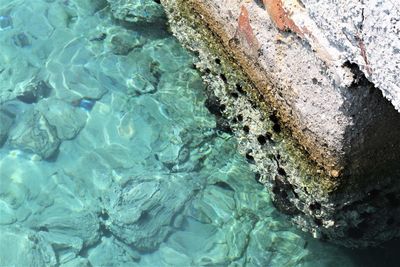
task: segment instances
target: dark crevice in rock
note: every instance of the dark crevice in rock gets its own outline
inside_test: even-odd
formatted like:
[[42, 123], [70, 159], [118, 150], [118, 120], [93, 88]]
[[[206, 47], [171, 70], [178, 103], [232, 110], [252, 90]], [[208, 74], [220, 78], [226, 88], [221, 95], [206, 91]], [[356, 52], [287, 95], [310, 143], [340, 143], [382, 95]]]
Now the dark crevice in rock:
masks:
[[300, 213], [300, 212], [290, 199], [291, 199], [292, 196], [294, 191], [292, 186], [284, 177], [277, 175], [273, 181], [272, 182], [272, 201], [274, 205], [277, 209], [285, 214], [292, 215], [296, 215]]
[[268, 139], [264, 135], [260, 135], [257, 137], [257, 141], [258, 141], [260, 145], [264, 145], [266, 144]]
[[223, 181], [219, 181], [214, 184], [214, 185], [225, 190], [231, 191], [235, 191], [229, 184]]
[[261, 0], [254, 0], [257, 5], [258, 6], [263, 9], [265, 9], [265, 6], [263, 1]]
[[58, 157], [60, 153], [60, 152], [59, 148], [57, 148], [52, 155], [47, 158], [46, 157], [46, 161], [51, 162], [56, 162]]
[[323, 224], [322, 220], [318, 218], [314, 218], [314, 222], [315, 222], [317, 226], [322, 226]]
[[110, 237], [112, 236], [112, 232], [107, 228], [107, 226], [102, 223], [100, 223], [99, 231], [101, 235], [102, 236], [106, 237]]
[[279, 167], [277, 170], [279, 175], [286, 176], [287, 175], [286, 172], [283, 168]]
[[279, 133], [281, 132], [281, 128], [278, 117], [277, 116], [275, 112], [269, 116], [269, 119], [274, 123], [272, 129], [275, 131], [273, 132]]
[[297, 0], [298, 4], [303, 8], [306, 8], [305, 3], [304, 5], [303, 1], [299, 0]]
[[32, 84], [28, 85], [28, 87], [21, 95], [17, 96], [17, 99], [25, 103], [30, 104], [36, 103], [40, 100], [44, 98], [48, 98], [52, 92], [53, 89], [44, 81], [39, 81]]
[[229, 134], [233, 134], [233, 132], [229, 122], [227, 118], [223, 116], [223, 112], [224, 112], [226, 108], [225, 104], [221, 104], [221, 102], [219, 98], [212, 94], [209, 94], [204, 104], [207, 109], [208, 109], [210, 113], [216, 116], [216, 128], [214, 128], [218, 131], [224, 132]]
[[249, 126], [245, 125], [244, 124], [243, 129], [244, 133], [247, 134], [251, 131], [250, 130]]
[[254, 177], [257, 183], [262, 184], [261, 179], [261, 174], [258, 172], [256, 172], [255, 175], [255, 177]]
[[138, 220], [137, 219], [137, 223], [138, 225], [143, 224], [141, 225], [145, 224], [151, 220], [151, 216], [149, 212], [147, 211], [142, 211]]
[[223, 117], [218, 117], [217, 120], [216, 130], [227, 133], [228, 134], [232, 135], [233, 133], [233, 131], [228, 120]]
[[204, 104], [205, 104], [205, 106], [209, 111], [212, 114], [216, 116], [222, 116], [221, 109], [221, 104], [220, 99], [214, 96], [208, 96]]
[[311, 204], [310, 203], [309, 207], [311, 211], [316, 211], [321, 209], [321, 204], [317, 202], [315, 202]]
[[222, 73], [220, 75], [221, 80], [225, 83], [227, 83], [227, 79], [225, 75]]
[[353, 75], [353, 81], [349, 88], [356, 88], [359, 86], [373, 86], [373, 84], [366, 78], [364, 73], [360, 70], [359, 66], [355, 63], [351, 63], [350, 61], [346, 61], [343, 65], [343, 67], [345, 67], [349, 68]]
[[236, 91], [240, 93], [242, 95], [247, 95], [247, 92], [243, 90], [243, 88], [241, 84], [237, 83], [236, 86]]
[[230, 94], [233, 98], [237, 99], [239, 97], [238, 93], [234, 92], [231, 92]]
[[109, 215], [107, 211], [106, 210], [102, 210], [104, 211], [101, 211], [98, 215], [99, 218], [105, 221], [109, 219]]
[[245, 156], [247, 160], [250, 164], [255, 164], [255, 160], [252, 154], [252, 150], [249, 150], [246, 154]]
[[38, 228], [38, 231], [47, 232], [49, 232], [49, 230], [46, 226], [42, 226]]

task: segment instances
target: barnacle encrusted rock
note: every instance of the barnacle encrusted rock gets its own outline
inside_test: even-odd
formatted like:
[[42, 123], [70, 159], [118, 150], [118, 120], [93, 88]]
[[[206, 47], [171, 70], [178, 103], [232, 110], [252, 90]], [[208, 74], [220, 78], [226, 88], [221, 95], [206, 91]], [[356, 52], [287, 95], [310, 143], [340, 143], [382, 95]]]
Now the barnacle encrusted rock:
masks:
[[[208, 85], [208, 91], [216, 107], [211, 108], [214, 114], [224, 117], [226, 121], [219, 119], [219, 126], [226, 131], [233, 130], [239, 140], [239, 149], [253, 165], [258, 180], [267, 187], [277, 208], [292, 215], [292, 221], [315, 236], [350, 246], [364, 246], [373, 245], [399, 235], [400, 215], [400, 129], [400, 115], [393, 106], [397, 107], [396, 92], [395, 70], [390, 67], [384, 75], [370, 60], [367, 65], [364, 59], [374, 52], [373, 38], [363, 41], [368, 36], [360, 35], [360, 22], [369, 23], [364, 14], [372, 11], [364, 5], [360, 9], [355, 0], [351, 2], [355, 9], [344, 14], [340, 23], [335, 21], [340, 15], [331, 15], [320, 21], [324, 9], [329, 9], [329, 3], [324, 6], [316, 1], [266, 1], [164, 0], [163, 4], [169, 17], [171, 29], [180, 41], [200, 56], [196, 67], [203, 72], [203, 78]], [[349, 40], [345, 42], [326, 31], [336, 23], [346, 26], [339, 36]], [[399, 47], [393, 35], [388, 32], [389, 36], [385, 42], [393, 48]], [[352, 27], [351, 12], [359, 14], [361, 20]], [[399, 66], [397, 53], [392, 52], [393, 64]], [[380, 12], [382, 22], [387, 19]], [[386, 15], [393, 18], [395, 11]], [[380, 84], [389, 80], [384, 87]]]

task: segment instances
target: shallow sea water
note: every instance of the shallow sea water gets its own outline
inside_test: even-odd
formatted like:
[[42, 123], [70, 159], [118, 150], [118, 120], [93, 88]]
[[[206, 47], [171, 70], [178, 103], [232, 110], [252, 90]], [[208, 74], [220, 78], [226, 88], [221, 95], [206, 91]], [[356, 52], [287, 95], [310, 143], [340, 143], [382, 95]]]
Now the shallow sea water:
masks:
[[[167, 31], [165, 19], [151, 1], [125, 0], [106, 1], [84, 0], [0, 0], [0, 222], [0, 266], [362, 266], [365, 251], [355, 257], [347, 250], [314, 240], [290, 226], [287, 219], [275, 210], [264, 187], [257, 183], [245, 160], [237, 153], [234, 136], [215, 131], [215, 119], [204, 106], [205, 96], [200, 74], [192, 67], [195, 60]], [[124, 4], [130, 4], [137, 12], [125, 14]], [[131, 22], [123, 22], [114, 18], [124, 13]]]

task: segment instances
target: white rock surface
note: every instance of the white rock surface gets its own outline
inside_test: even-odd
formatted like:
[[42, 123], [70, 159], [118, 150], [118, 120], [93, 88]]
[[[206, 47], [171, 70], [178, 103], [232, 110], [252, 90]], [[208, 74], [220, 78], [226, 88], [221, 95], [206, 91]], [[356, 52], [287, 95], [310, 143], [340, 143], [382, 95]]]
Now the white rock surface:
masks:
[[[325, 0], [303, 0], [303, 5], [294, 5], [292, 0], [283, 0], [283, 6], [291, 14], [290, 16], [294, 23], [302, 29], [307, 29], [309, 33], [305, 33], [305, 37], [316, 50], [320, 57], [329, 63], [337, 66], [339, 74], [342, 65], [347, 61], [357, 64], [366, 77], [380, 89], [385, 97], [400, 111], [400, 2], [395, 0], [370, 0], [360, 1], [352, 0], [348, 1], [342, 0], [333, 1]], [[330, 58], [324, 58], [324, 53], [329, 54]]]

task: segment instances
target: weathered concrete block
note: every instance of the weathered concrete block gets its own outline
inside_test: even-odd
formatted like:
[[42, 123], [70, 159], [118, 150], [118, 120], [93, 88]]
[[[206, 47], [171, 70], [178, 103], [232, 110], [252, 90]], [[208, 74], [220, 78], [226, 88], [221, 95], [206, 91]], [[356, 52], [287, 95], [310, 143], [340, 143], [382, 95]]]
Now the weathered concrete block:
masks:
[[[340, 12], [349, 2], [327, 3], [330, 1], [255, 1], [227, 0], [223, 1], [207, 0], [164, 0], [163, 3], [169, 16], [173, 30], [179, 39], [193, 50], [199, 52], [201, 60], [210, 65], [210, 57], [226, 58], [223, 63], [244, 74], [249, 80], [247, 88], [249, 94], [260, 94], [262, 98], [253, 100], [263, 107], [267, 104], [272, 124], [279, 124], [298, 145], [290, 146], [283, 140], [278, 148], [291, 155], [283, 161], [276, 148], [267, 149], [271, 156], [266, 157], [247, 141], [252, 153], [245, 154], [254, 161], [266, 179], [261, 179], [270, 190], [271, 195], [278, 207], [294, 215], [293, 220], [304, 229], [320, 236], [351, 246], [370, 245], [400, 234], [398, 227], [400, 221], [400, 181], [400, 115], [393, 106], [399, 109], [399, 72], [398, 35], [393, 34], [398, 29], [395, 9], [385, 12], [391, 1], [382, 1], [373, 5], [361, 4], [357, 1], [350, 1], [353, 8]], [[229, 96], [232, 75], [226, 73], [228, 66], [219, 68]], [[372, 21], [393, 21], [385, 26], [386, 37], [377, 36], [383, 31], [380, 27], [372, 25]], [[253, 119], [247, 129], [260, 131], [261, 123]], [[211, 68], [211, 74], [207, 74], [207, 68], [199, 67], [206, 72], [206, 82], [216, 85], [210, 77], [216, 71]], [[391, 59], [392, 66], [384, 66], [373, 53], [381, 53], [382, 62]], [[387, 44], [386, 57], [382, 53], [378, 44]], [[275, 165], [272, 171], [261, 171]], [[249, 112], [238, 107], [236, 112]], [[370, 19], [364, 14], [372, 14]], [[223, 99], [230, 104], [230, 99]], [[235, 116], [227, 111], [228, 116]]]

